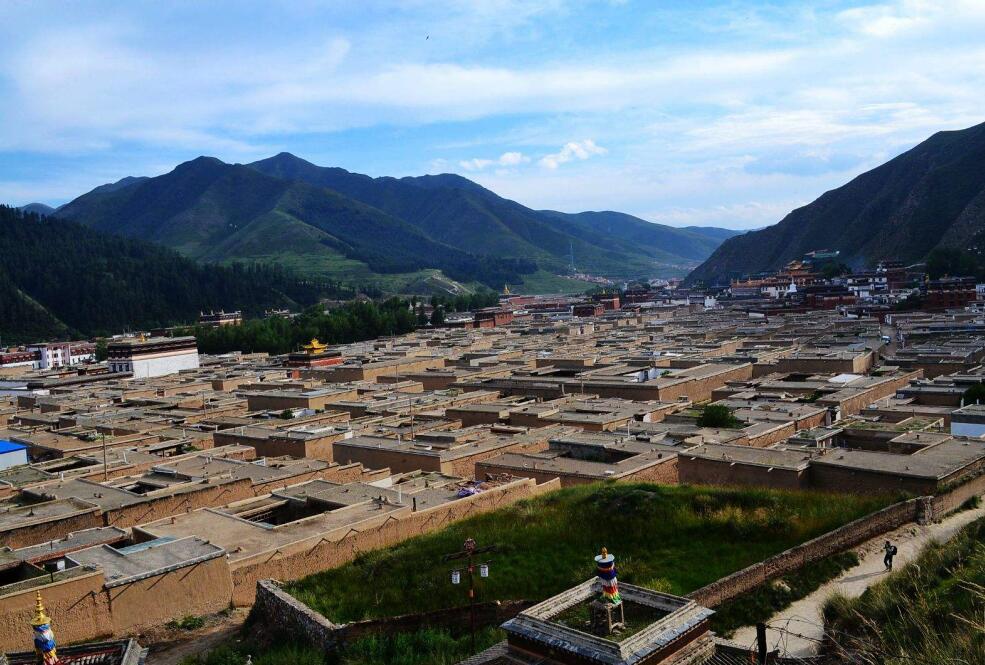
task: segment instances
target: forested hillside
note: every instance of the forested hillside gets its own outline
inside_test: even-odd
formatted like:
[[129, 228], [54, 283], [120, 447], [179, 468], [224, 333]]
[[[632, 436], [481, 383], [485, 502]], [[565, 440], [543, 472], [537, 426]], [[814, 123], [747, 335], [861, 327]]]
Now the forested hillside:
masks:
[[923, 261], [935, 250], [966, 250], [972, 260], [985, 266], [985, 127], [985, 123], [964, 130], [940, 132], [888, 162], [823, 195], [810, 204], [793, 211], [777, 224], [727, 240], [688, 277], [689, 282], [702, 281], [708, 283], [762, 271], [774, 270], [812, 250], [827, 249], [840, 251], [842, 261], [853, 267], [865, 267], [883, 259], [897, 259], [909, 263]]
[[0, 336], [5, 344], [71, 336], [119, 333], [127, 328], [140, 328], [192, 322], [202, 310], [237, 309], [256, 315], [269, 308], [296, 307], [314, 302], [320, 293], [339, 293], [337, 284], [302, 282], [274, 266], [236, 265], [224, 267], [197, 264], [165, 248], [92, 230], [73, 222], [21, 212], [13, 207], [0, 206]]
[[498, 288], [536, 270], [536, 264], [521, 257], [505, 257], [479, 251], [467, 252], [430, 237], [412, 224], [336, 192], [307, 182], [271, 177], [247, 166], [226, 164], [214, 158], [200, 157], [155, 178], [130, 179], [108, 188], [102, 186], [60, 208], [58, 214], [103, 231], [164, 244], [200, 261], [253, 260], [288, 266], [298, 272], [316, 278], [334, 277], [352, 282], [361, 275], [409, 273], [433, 267], [458, 281], [476, 281]]

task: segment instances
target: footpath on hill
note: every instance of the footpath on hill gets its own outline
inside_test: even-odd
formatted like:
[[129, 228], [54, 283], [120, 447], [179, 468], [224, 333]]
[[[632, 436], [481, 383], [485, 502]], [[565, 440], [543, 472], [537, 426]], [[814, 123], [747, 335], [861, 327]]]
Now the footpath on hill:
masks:
[[[813, 655], [823, 635], [822, 609], [827, 598], [837, 592], [851, 598], [860, 596], [868, 587], [881, 581], [888, 574], [884, 567], [882, 547], [887, 539], [897, 546], [898, 553], [894, 560], [894, 569], [898, 569], [917, 557], [925, 546], [933, 541], [946, 542], [965, 526], [985, 515], [985, 506], [974, 509], [961, 511], [946, 518], [942, 522], [926, 525], [909, 524], [892, 532], [868, 541], [856, 549], [860, 563], [770, 618], [767, 624], [767, 641], [770, 649], [779, 649], [785, 656], [804, 657]], [[746, 626], [736, 631], [731, 641], [744, 646], [754, 645], [756, 640], [755, 626]]]

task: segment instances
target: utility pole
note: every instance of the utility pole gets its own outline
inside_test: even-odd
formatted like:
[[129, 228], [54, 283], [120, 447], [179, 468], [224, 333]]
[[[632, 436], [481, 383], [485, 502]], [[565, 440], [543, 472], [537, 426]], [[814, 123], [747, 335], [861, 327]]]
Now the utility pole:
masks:
[[[475, 604], [475, 570], [474, 557], [479, 554], [495, 551], [498, 547], [494, 545], [478, 548], [474, 539], [468, 538], [465, 542], [461, 551], [443, 556], [442, 561], [448, 561], [466, 559], [467, 565], [466, 572], [468, 576], [468, 591], [470, 618], [470, 634], [471, 650], [474, 654], [476, 647], [475, 643], [476, 627]], [[488, 577], [489, 571], [488, 563], [479, 563], [480, 577]], [[451, 579], [453, 584], [459, 584], [462, 570], [452, 570]]]
[[107, 457], [106, 438], [105, 433], [101, 433], [102, 441], [102, 446], [104, 473], [104, 481], [108, 481], [108, 468]]
[[758, 665], [767, 665], [767, 656], [766, 627], [765, 623], [756, 623], [757, 647], [757, 661]]

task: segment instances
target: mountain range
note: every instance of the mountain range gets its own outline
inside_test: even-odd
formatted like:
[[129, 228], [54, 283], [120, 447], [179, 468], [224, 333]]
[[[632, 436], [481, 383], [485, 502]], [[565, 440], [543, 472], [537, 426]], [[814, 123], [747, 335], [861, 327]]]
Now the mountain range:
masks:
[[897, 259], [908, 263], [921, 262], [936, 250], [966, 251], [980, 256], [985, 245], [985, 127], [984, 123], [963, 130], [940, 132], [886, 163], [855, 178], [843, 186], [825, 193], [815, 201], [793, 211], [776, 225], [725, 240], [688, 278], [689, 283], [701, 282], [711, 284], [732, 278], [777, 269], [813, 250], [826, 249], [839, 251], [841, 261], [854, 268], [869, 266], [883, 259]]
[[287, 153], [249, 164], [229, 164], [202, 156], [154, 178], [132, 177], [95, 188], [58, 209], [57, 215], [103, 231], [166, 245], [201, 262], [257, 261], [275, 263], [307, 276], [368, 284], [384, 280], [402, 286], [415, 279], [445, 276], [459, 282], [479, 282], [493, 288], [522, 283], [527, 275], [571, 273], [572, 262], [577, 271], [620, 279], [682, 274], [709, 256], [724, 238], [737, 232], [713, 228], [682, 229], [656, 224], [618, 212], [588, 212], [573, 214], [532, 209], [502, 197], [468, 179], [450, 174], [398, 178], [365, 176], [339, 168], [321, 167]]

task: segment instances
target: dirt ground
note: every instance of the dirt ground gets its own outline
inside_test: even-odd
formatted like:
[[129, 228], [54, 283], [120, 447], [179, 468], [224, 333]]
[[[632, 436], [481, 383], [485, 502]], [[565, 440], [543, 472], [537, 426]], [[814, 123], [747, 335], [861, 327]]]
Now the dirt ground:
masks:
[[158, 627], [138, 637], [140, 643], [150, 649], [147, 661], [148, 665], [179, 665], [185, 658], [207, 652], [220, 644], [236, 637], [246, 619], [249, 612], [248, 608], [235, 608], [229, 613], [205, 617], [205, 626], [191, 631], [178, 628]]

